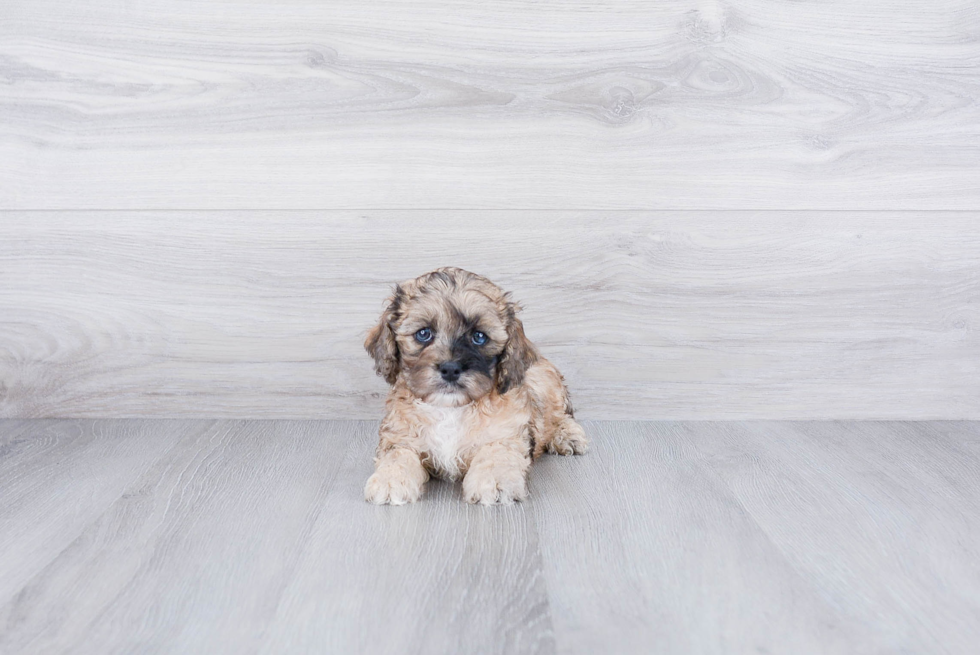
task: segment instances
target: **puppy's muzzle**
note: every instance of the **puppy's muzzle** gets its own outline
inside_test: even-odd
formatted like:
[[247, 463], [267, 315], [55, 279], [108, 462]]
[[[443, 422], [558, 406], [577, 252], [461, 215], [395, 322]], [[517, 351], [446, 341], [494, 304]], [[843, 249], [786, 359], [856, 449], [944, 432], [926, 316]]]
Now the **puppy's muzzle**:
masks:
[[443, 380], [449, 383], [453, 383], [457, 382], [463, 371], [462, 365], [456, 361], [447, 361], [437, 366]]

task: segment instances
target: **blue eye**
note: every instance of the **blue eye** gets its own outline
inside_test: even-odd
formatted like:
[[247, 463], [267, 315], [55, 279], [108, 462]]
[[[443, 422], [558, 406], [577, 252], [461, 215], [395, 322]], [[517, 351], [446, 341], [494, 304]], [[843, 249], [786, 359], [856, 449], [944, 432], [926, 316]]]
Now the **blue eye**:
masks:
[[421, 343], [427, 343], [432, 340], [433, 335], [429, 328], [422, 328], [417, 331], [414, 336], [416, 340]]
[[477, 331], [473, 333], [471, 338], [473, 343], [476, 345], [485, 345], [488, 339], [486, 335], [481, 332]]

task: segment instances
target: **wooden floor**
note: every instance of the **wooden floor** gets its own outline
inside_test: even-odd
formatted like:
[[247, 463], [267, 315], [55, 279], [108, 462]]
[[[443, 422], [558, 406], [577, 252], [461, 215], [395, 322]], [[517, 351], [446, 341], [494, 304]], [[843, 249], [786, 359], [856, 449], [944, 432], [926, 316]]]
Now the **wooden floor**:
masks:
[[165, 420], [8, 420], [0, 422], [0, 653], [523, 653], [974, 653], [980, 637], [980, 423], [963, 422], [586, 422], [595, 448], [582, 458], [545, 457], [533, 469], [531, 500], [523, 504], [492, 508], [467, 506], [454, 485], [432, 482], [421, 504], [378, 508], [362, 501], [361, 488], [370, 471], [376, 422]]

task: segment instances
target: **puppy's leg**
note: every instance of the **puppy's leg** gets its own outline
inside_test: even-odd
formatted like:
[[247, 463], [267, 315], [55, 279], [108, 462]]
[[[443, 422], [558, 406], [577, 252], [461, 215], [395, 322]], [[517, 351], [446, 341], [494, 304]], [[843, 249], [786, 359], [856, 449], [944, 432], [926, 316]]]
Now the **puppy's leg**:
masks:
[[581, 426], [569, 415], [564, 415], [558, 420], [553, 438], [548, 445], [548, 452], [564, 455], [583, 454], [588, 450], [588, 440]]
[[367, 481], [364, 492], [367, 501], [377, 504], [401, 505], [419, 500], [429, 476], [423, 466], [417, 453], [406, 448], [395, 448], [382, 453], [375, 461], [377, 470]]
[[541, 359], [528, 371], [525, 380], [534, 402], [536, 435], [537, 442], [535, 450], [535, 456], [545, 451], [562, 455], [582, 454], [588, 450], [588, 440], [582, 428], [575, 420], [572, 406], [564, 380], [559, 371], [549, 361]]
[[527, 493], [527, 477], [531, 462], [526, 439], [514, 438], [489, 443], [481, 447], [474, 456], [462, 483], [464, 499], [469, 503], [492, 504], [508, 504], [526, 499]]

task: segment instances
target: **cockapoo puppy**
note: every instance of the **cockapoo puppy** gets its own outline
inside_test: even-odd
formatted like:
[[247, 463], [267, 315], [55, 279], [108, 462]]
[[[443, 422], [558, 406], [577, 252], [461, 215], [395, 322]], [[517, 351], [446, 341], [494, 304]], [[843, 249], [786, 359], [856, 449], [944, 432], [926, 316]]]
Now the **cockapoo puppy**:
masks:
[[365, 498], [372, 503], [400, 505], [418, 500], [430, 475], [462, 480], [464, 499], [470, 503], [505, 504], [527, 497], [527, 476], [533, 459], [545, 451], [566, 455], [586, 452], [588, 441], [576, 420], [562, 375], [528, 340], [516, 315], [520, 306], [487, 278], [456, 268], [442, 268], [397, 285], [378, 323], [370, 332], [364, 346], [375, 361], [376, 372], [390, 384], [375, 462], [376, 469], [365, 485]]

